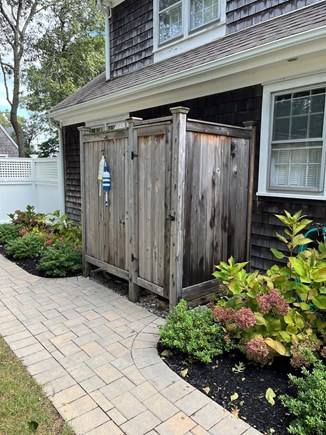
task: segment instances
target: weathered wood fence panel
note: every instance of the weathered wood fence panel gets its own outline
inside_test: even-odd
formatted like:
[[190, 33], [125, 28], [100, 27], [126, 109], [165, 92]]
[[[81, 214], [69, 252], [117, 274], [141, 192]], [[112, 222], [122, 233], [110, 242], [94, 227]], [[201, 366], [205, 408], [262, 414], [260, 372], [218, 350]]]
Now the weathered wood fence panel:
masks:
[[[86, 255], [97, 260], [99, 267], [103, 263], [125, 271], [128, 270], [127, 254], [126, 245], [127, 241], [126, 216], [127, 211], [126, 180], [127, 173], [125, 155], [127, 151], [127, 139], [126, 132], [123, 132], [120, 137], [115, 134], [107, 134], [103, 140], [98, 140], [98, 137], [90, 136], [84, 141], [84, 154], [85, 152], [83, 182], [85, 187], [83, 201], [83, 224], [86, 228], [85, 235], [84, 247]], [[111, 176], [115, 181], [111, 183], [111, 189], [108, 196], [108, 207], [105, 206], [104, 197], [104, 192], [99, 193], [99, 187], [97, 182], [99, 161], [104, 153], [109, 164]], [[124, 278], [128, 273], [122, 274]]]
[[[171, 109], [172, 117], [144, 121], [129, 118], [127, 129], [93, 135], [82, 129], [81, 146], [84, 253], [85, 272], [88, 263], [97, 265], [118, 276], [129, 280], [129, 296], [132, 301], [137, 299], [140, 286], [169, 299], [172, 308], [181, 297], [199, 302], [217, 284], [212, 279], [214, 265], [232, 255], [239, 261], [246, 260], [248, 236], [247, 229], [248, 200], [250, 143], [251, 132], [247, 129], [189, 120], [187, 122], [187, 108]], [[103, 153], [112, 173], [108, 207], [105, 207], [103, 195], [99, 195], [97, 179], [99, 161]]]

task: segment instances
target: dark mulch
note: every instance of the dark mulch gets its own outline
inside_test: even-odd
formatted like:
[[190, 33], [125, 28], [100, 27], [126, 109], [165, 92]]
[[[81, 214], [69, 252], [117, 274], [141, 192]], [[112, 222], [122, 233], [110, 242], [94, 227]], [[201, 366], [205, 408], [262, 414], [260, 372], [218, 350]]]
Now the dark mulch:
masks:
[[[185, 380], [202, 392], [209, 388], [208, 396], [235, 415], [237, 415], [256, 429], [265, 434], [284, 435], [288, 433], [286, 429], [292, 419], [290, 415], [281, 403], [278, 397], [282, 394], [295, 394], [295, 387], [289, 383], [287, 373], [294, 372], [287, 358], [276, 359], [272, 366], [263, 368], [249, 361], [239, 352], [235, 351], [229, 354], [225, 354], [219, 357], [212, 363], [207, 365], [193, 360], [179, 352], [173, 351], [172, 355], [163, 358], [169, 367], [180, 375], [183, 370], [188, 369]], [[276, 395], [275, 404], [271, 405], [265, 398], [267, 388], [272, 388]], [[244, 370], [239, 372], [235, 370], [241, 361], [244, 365]], [[158, 348], [160, 355], [165, 349], [160, 343]], [[232, 401], [231, 396], [238, 393], [238, 398]]]

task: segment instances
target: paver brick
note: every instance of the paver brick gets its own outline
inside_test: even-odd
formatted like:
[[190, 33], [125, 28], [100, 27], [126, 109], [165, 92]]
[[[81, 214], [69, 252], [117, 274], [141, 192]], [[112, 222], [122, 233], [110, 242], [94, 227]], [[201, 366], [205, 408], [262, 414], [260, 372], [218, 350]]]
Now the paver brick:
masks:
[[127, 421], [127, 419], [115, 408], [113, 408], [107, 411], [107, 415], [120, 427], [121, 425]]
[[131, 390], [131, 393], [141, 401], [143, 401], [147, 399], [157, 393], [157, 390], [147, 381], [135, 387]]
[[143, 401], [143, 403], [146, 407], [148, 409], [163, 422], [168, 419], [174, 415], [178, 413], [179, 409], [173, 404], [163, 396], [159, 393], [154, 394], [154, 395]]
[[121, 424], [121, 428], [126, 435], [144, 435], [149, 431], [157, 426], [161, 421], [151, 413], [151, 412], [147, 410], [133, 418], [122, 425]]
[[227, 432], [231, 433], [235, 435], [240, 435], [244, 433], [250, 426], [242, 420], [239, 418], [234, 417], [234, 416], [229, 413], [225, 416], [225, 418], [220, 421], [214, 426], [210, 428], [210, 431], [212, 435], [223, 435]]
[[177, 401], [195, 390], [194, 387], [193, 387], [182, 380], [178, 380], [178, 381], [162, 390], [161, 393], [162, 394], [173, 403]]
[[115, 381], [123, 376], [123, 374], [113, 366], [109, 363], [106, 363], [105, 365], [98, 367], [94, 368], [94, 372], [107, 384], [111, 383], [111, 382]]
[[81, 382], [80, 384], [85, 391], [87, 391], [87, 393], [90, 393], [103, 387], [106, 385], [104, 381], [99, 377], [95, 375]]
[[131, 392], [127, 392], [111, 400], [116, 409], [119, 411], [129, 420], [134, 417], [143, 412], [146, 410], [145, 406], [141, 404], [141, 402], [131, 394], [129, 393]]
[[113, 408], [114, 407], [112, 403], [98, 390], [91, 392], [90, 395], [92, 398], [100, 407], [102, 409], [106, 412]]
[[74, 401], [70, 402], [64, 403], [59, 409], [60, 414], [68, 421], [69, 421], [90, 411], [97, 408], [97, 404], [93, 400], [93, 399], [88, 396], [83, 396]]
[[96, 356], [106, 351], [105, 350], [105, 349], [97, 343], [93, 341], [94, 342], [90, 342], [81, 346], [81, 349], [91, 357]]
[[197, 425], [197, 424], [182, 412], [180, 412], [175, 415], [157, 427], [156, 426], [156, 431], [161, 435], [184, 435]]
[[207, 404], [211, 402], [211, 399], [199, 391], [195, 390], [186, 396], [182, 398], [175, 403], [176, 406], [189, 416], [190, 416], [197, 411], [203, 407]]
[[84, 390], [78, 385], [74, 385], [70, 387], [69, 387], [54, 395], [51, 399], [53, 403], [57, 408], [61, 407], [82, 397], [86, 394]]
[[71, 426], [73, 427], [76, 432], [80, 434], [84, 434], [88, 432], [93, 429], [98, 427], [109, 421], [108, 417], [100, 408], [96, 408], [70, 421]]
[[128, 391], [134, 387], [134, 385], [131, 381], [126, 378], [123, 377], [119, 379], [100, 389], [101, 392], [110, 400], [111, 400], [127, 391]]
[[34, 344], [36, 344], [39, 342], [32, 336], [28, 337], [26, 337], [17, 341], [11, 343], [10, 346], [13, 351], [20, 349], [24, 347], [30, 346]]
[[228, 415], [228, 412], [220, 406], [212, 402], [211, 402], [198, 411], [193, 415], [192, 414], [192, 419], [205, 429], [208, 430]]
[[51, 381], [47, 383], [43, 386], [43, 389], [48, 396], [52, 396], [67, 388], [76, 384], [75, 380], [69, 375], [67, 373], [66, 375], [59, 378]]
[[131, 366], [126, 368], [122, 370], [123, 375], [127, 377], [129, 379], [136, 385], [139, 385], [145, 382], [146, 380], [144, 377], [134, 365]]
[[88, 432], [87, 431], [87, 435], [125, 435], [113, 421], [110, 421], [106, 423]]
[[36, 353], [45, 349], [44, 348], [40, 343], [36, 343], [29, 346], [24, 347], [16, 350], [14, 352], [18, 357], [22, 358]]

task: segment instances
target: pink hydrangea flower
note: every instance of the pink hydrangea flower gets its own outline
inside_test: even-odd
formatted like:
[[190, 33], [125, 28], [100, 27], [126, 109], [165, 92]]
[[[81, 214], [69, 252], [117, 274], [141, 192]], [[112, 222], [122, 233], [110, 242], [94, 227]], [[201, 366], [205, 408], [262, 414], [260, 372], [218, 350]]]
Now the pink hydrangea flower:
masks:
[[254, 314], [251, 309], [243, 307], [234, 314], [234, 318], [236, 325], [242, 329], [246, 329], [251, 327], [256, 324], [256, 318]]
[[275, 289], [271, 289], [269, 295], [260, 295], [256, 298], [259, 309], [262, 314], [266, 314], [271, 311], [272, 311], [276, 314], [283, 316], [287, 314], [290, 310], [289, 306], [287, 302], [283, 296]]
[[248, 359], [262, 364], [266, 364], [272, 359], [271, 356], [269, 347], [268, 347], [263, 338], [254, 338], [249, 341], [246, 345], [246, 355]]
[[224, 323], [228, 321], [233, 321], [235, 310], [231, 308], [220, 307], [216, 307], [213, 311], [213, 316], [214, 320]]

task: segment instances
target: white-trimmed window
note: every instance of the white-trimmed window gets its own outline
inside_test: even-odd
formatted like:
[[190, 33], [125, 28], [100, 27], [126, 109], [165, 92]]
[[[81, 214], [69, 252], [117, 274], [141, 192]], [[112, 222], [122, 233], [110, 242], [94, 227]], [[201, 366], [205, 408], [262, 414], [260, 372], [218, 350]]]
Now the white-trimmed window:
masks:
[[171, 56], [211, 41], [225, 34], [225, 16], [225, 6], [226, 0], [154, 0], [154, 50], [163, 53], [156, 55], [157, 60]]
[[[285, 89], [285, 84], [279, 85], [283, 89], [277, 90], [277, 84], [264, 88], [262, 122], [261, 145], [259, 177], [259, 194], [264, 195], [318, 198], [322, 197], [326, 199], [325, 176], [326, 130], [326, 83], [322, 82], [303, 86]], [[294, 84], [300, 81], [295, 79]]]

